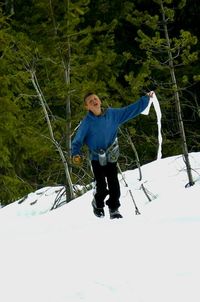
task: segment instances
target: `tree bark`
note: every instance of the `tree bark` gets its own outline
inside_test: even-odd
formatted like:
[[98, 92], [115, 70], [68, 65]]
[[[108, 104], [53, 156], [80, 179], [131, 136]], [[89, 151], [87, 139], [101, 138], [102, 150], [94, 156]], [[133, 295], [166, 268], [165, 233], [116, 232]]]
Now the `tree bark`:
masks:
[[[67, 48], [66, 53], [63, 53], [63, 52], [59, 41], [58, 44], [58, 50], [60, 58], [62, 63], [64, 74], [64, 81], [67, 87], [66, 106], [66, 150], [69, 158], [71, 154], [71, 108], [70, 87], [70, 73], [71, 65], [70, 67], [71, 61], [71, 51], [70, 38], [67, 34]], [[53, 23], [54, 35], [57, 39], [58, 38], [57, 27], [56, 21], [54, 15], [53, 7], [52, 4], [52, 0], [49, 0], [51, 15]], [[67, 0], [66, 9], [67, 9], [67, 13], [69, 16], [69, 0]], [[67, 30], [69, 27], [69, 18], [67, 18]]]
[[71, 179], [67, 162], [61, 147], [59, 143], [56, 140], [54, 136], [53, 130], [51, 124], [45, 103], [46, 103], [38, 82], [37, 79], [37, 77], [34, 70], [30, 70], [32, 83], [36, 91], [40, 101], [42, 108], [44, 112], [45, 116], [47, 122], [50, 135], [52, 141], [58, 151], [62, 161], [64, 168], [66, 179], [66, 198], [67, 202], [72, 201], [70, 200], [74, 199], [73, 187]]
[[176, 106], [176, 110], [179, 128], [181, 137], [183, 153], [184, 160], [186, 165], [187, 173], [189, 181], [188, 185], [190, 186], [194, 185], [189, 158], [187, 143], [186, 138], [183, 121], [182, 117], [182, 113], [178, 88], [173, 60], [173, 56], [172, 54], [170, 40], [168, 30], [166, 17], [164, 8], [163, 3], [163, 1], [161, 0], [160, 3], [162, 15], [163, 25], [165, 37], [166, 38], [167, 48], [169, 61], [168, 63], [171, 76], [175, 102]]

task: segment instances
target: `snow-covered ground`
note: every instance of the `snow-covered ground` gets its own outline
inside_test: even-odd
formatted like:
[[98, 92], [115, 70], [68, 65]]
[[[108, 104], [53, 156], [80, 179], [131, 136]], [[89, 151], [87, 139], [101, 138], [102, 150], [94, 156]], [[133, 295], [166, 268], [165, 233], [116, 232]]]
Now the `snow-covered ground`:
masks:
[[[199, 242], [200, 224], [200, 153], [190, 153], [190, 159], [193, 170], [193, 175], [196, 182], [193, 187], [184, 188], [188, 181], [184, 163], [181, 156], [172, 157], [155, 161], [142, 167], [143, 184], [152, 200], [150, 203], [141, 188], [142, 183], [138, 181], [138, 170], [128, 171], [123, 174], [129, 186], [125, 186], [124, 181], [120, 174], [121, 194], [121, 212], [125, 218], [117, 220], [110, 220], [106, 209], [106, 218], [99, 219], [94, 216], [91, 207], [92, 191], [53, 211], [49, 211], [53, 204], [56, 192], [63, 188], [45, 188], [30, 194], [25, 200], [17, 201], [6, 207], [0, 209], [0, 302], [75, 302], [81, 301], [90, 302], [200, 302], [199, 284], [200, 276], [200, 246]], [[131, 191], [141, 215], [136, 215], [133, 201], [130, 193]]]

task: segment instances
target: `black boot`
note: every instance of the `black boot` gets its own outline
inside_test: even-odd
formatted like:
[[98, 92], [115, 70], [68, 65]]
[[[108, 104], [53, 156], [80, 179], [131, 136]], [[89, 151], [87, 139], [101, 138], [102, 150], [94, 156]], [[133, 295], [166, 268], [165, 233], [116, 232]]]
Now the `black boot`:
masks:
[[120, 218], [124, 218], [123, 217], [120, 213], [118, 209], [110, 209], [109, 207], [110, 219], [113, 219], [118, 218], [116, 219]]
[[92, 203], [93, 211], [95, 215], [96, 216], [100, 218], [105, 216], [105, 213], [103, 208], [97, 208], [96, 205], [95, 199], [93, 199]]

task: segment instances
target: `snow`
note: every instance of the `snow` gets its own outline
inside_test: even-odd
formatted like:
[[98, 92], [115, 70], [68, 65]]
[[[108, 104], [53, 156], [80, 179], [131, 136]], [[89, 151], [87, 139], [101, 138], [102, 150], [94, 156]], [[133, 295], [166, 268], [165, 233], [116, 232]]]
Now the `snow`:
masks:
[[[200, 302], [199, 284], [200, 276], [200, 263], [199, 259], [200, 251], [199, 237], [200, 225], [200, 152], [190, 154], [190, 158], [195, 185], [188, 188], [184, 188], [188, 181], [182, 156], [176, 156], [157, 160], [142, 167], [142, 182], [138, 181], [138, 170], [123, 172], [128, 188], [124, 183], [123, 178], [119, 175], [121, 190], [121, 212], [125, 218], [117, 220], [110, 220], [106, 208], [106, 218], [99, 219], [94, 216], [91, 207], [92, 191], [87, 192], [70, 203], [51, 211], [56, 194], [63, 187], [47, 187], [28, 195], [24, 201], [17, 201], [8, 206], [0, 209], [0, 301], [5, 302], [95, 302], [189, 302]], [[141, 215], [135, 215], [135, 210], [130, 191], [131, 191]], [[142, 183], [147, 190], [152, 199], [150, 203], [141, 188]]]

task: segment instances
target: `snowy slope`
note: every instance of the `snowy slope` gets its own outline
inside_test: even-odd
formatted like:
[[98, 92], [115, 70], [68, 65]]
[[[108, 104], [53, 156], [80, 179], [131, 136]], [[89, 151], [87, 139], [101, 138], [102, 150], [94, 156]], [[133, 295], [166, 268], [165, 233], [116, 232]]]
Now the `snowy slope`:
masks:
[[[32, 193], [22, 202], [17, 201], [11, 205], [0, 209], [0, 257], [1, 261], [0, 278], [0, 302], [71, 302], [75, 301], [98, 302], [200, 302], [200, 293], [198, 287], [198, 281], [200, 277], [200, 247], [199, 243], [200, 221], [200, 153], [191, 153], [190, 158], [196, 185], [186, 189], [187, 177], [184, 164], [181, 155], [155, 161], [142, 167], [143, 182], [153, 201], [149, 202], [141, 188], [141, 184], [138, 180], [138, 170], [128, 171], [123, 174], [129, 186], [127, 188], [119, 174], [122, 194], [121, 199], [121, 212], [125, 218], [118, 220], [110, 220], [106, 208], [106, 218], [98, 219], [93, 215], [91, 207], [92, 191], [88, 192], [74, 201], [50, 212], [57, 188], [45, 188], [38, 192]], [[135, 209], [130, 193], [130, 189], [141, 214], [135, 216]]]

